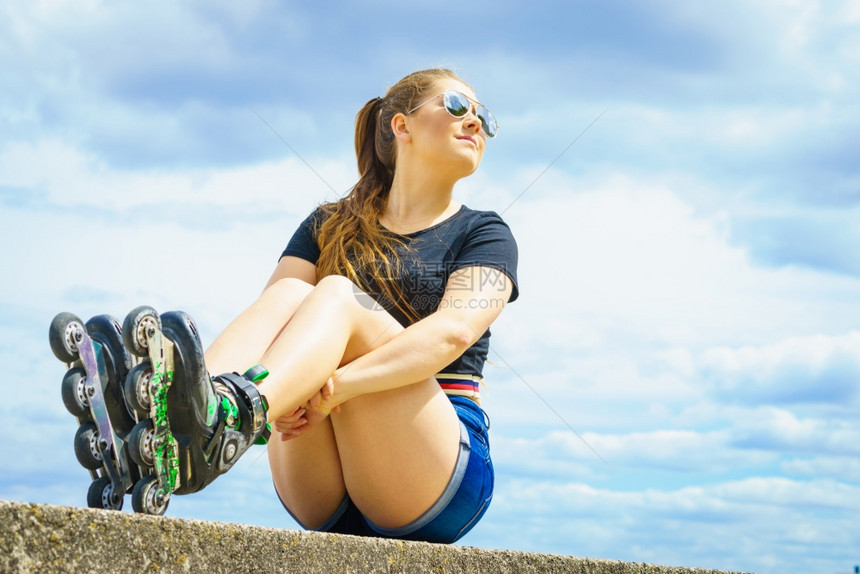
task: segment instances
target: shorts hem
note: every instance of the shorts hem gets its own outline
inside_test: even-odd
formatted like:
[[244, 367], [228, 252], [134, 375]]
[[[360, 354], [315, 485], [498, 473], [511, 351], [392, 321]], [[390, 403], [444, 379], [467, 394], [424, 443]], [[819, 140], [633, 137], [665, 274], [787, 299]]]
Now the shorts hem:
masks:
[[302, 523], [292, 512], [280, 496], [280, 495], [275, 487], [275, 493], [283, 507], [290, 516], [299, 526], [305, 530], [312, 531], [326, 532], [332, 529], [344, 514], [347, 510], [351, 501], [348, 495], [345, 495], [338, 507], [330, 517], [320, 526], [316, 528], [311, 528]]
[[442, 494], [431, 507], [415, 520], [401, 527], [395, 528], [385, 528], [375, 524], [365, 517], [367, 523], [370, 529], [386, 537], [395, 538], [409, 535], [430, 523], [434, 519], [441, 514], [457, 493], [465, 475], [468, 466], [471, 450], [469, 433], [464, 423], [460, 420], [460, 446], [454, 471]]

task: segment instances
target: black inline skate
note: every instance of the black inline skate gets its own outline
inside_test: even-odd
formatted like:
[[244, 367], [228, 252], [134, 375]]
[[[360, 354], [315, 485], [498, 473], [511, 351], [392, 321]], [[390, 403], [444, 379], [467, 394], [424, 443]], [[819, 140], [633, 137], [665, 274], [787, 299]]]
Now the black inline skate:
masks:
[[[127, 477], [109, 492], [114, 505], [100, 504], [104, 508], [121, 508], [122, 494], [116, 504], [117, 492], [126, 493], [133, 482], [132, 505], [135, 512], [163, 514], [173, 493], [186, 494], [199, 491], [229, 469], [252, 444], [266, 444], [271, 430], [266, 420], [267, 403], [254, 385], [269, 373], [259, 365], [243, 374], [226, 374], [210, 379], [204, 364], [202, 347], [193, 319], [181, 312], [171, 312], [160, 316], [149, 306], [135, 308], [127, 317], [121, 329], [115, 324], [110, 349], [130, 350], [131, 369], [127, 358], [124, 383], [110, 388], [115, 404], [107, 418], [121, 429], [113, 444], [119, 444], [119, 467], [128, 468]], [[55, 348], [65, 347], [67, 337], [54, 334], [66, 332], [52, 324], [51, 342], [57, 356], [63, 359]], [[65, 377], [76, 383], [74, 397], [79, 396], [78, 387], [88, 388], [86, 380], [82, 383], [70, 375], [76, 372], [73, 368]], [[88, 497], [89, 506], [99, 506], [93, 495]], [[64, 401], [67, 394], [66, 388], [74, 385], [64, 381]], [[114, 476], [106, 469], [112, 486]], [[118, 346], [116, 334], [121, 332]]]
[[49, 332], [50, 345], [55, 356], [70, 367], [63, 378], [61, 393], [65, 407], [77, 419], [79, 426], [74, 439], [74, 450], [79, 463], [88, 469], [93, 480], [87, 494], [88, 507], [121, 510], [124, 495], [140, 477], [139, 468], [128, 458], [127, 443], [129, 434], [136, 422], [126, 407], [123, 395], [123, 384], [129, 371], [131, 359], [123, 346], [121, 328], [116, 319], [107, 315], [96, 316], [85, 324], [76, 316], [70, 313], [61, 313], [52, 320]]

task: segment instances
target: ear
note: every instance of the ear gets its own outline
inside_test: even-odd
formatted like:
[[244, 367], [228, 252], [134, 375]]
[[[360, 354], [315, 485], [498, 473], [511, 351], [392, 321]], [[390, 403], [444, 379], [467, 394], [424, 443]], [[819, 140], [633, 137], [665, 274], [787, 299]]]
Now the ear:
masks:
[[402, 113], [397, 113], [392, 118], [391, 123], [392, 133], [394, 137], [403, 142], [411, 142], [411, 133], [409, 129], [409, 117]]

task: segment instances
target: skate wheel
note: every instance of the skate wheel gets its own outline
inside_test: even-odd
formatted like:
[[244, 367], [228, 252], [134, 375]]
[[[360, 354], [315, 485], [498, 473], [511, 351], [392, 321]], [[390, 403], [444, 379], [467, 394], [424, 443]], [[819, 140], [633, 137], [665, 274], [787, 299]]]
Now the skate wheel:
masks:
[[89, 403], [88, 396], [86, 392], [86, 375], [84, 369], [79, 366], [68, 371], [64, 377], [61, 388], [61, 392], [63, 403], [70, 414], [80, 419], [90, 419]]
[[49, 330], [49, 340], [52, 351], [59, 360], [66, 363], [71, 363], [78, 359], [77, 341], [75, 339], [75, 332], [79, 330], [84, 331], [83, 322], [76, 315], [66, 312], [61, 312], [52, 321]]
[[132, 494], [132, 507], [135, 512], [156, 515], [163, 515], [167, 508], [169, 501], [169, 496], [162, 495], [159, 491], [158, 480], [155, 475], [149, 475], [144, 477], [135, 484]]
[[84, 422], [78, 429], [75, 435], [74, 444], [75, 455], [82, 466], [90, 470], [95, 470], [101, 467], [103, 459], [101, 452], [98, 445], [99, 435], [96, 425], [92, 422]]
[[137, 413], [138, 417], [149, 415], [151, 400], [149, 385], [150, 385], [152, 374], [152, 369], [149, 361], [144, 361], [132, 368], [129, 372], [123, 387], [123, 393], [126, 404], [131, 411]]
[[123, 340], [128, 350], [135, 355], [142, 357], [148, 356], [148, 347], [146, 334], [148, 330], [152, 328], [161, 329], [161, 322], [157, 313], [152, 307], [146, 306], [141, 306], [132, 310], [127, 316], [123, 324], [122, 329]]
[[155, 434], [151, 419], [139, 421], [132, 429], [128, 437], [129, 453], [131, 457], [138, 465], [146, 467], [152, 467], [154, 463], [154, 448], [153, 441]]
[[105, 476], [97, 479], [92, 482], [88, 490], [87, 497], [87, 501], [88, 507], [111, 510], [121, 510], [123, 503], [123, 494], [114, 492], [113, 486], [109, 478]]

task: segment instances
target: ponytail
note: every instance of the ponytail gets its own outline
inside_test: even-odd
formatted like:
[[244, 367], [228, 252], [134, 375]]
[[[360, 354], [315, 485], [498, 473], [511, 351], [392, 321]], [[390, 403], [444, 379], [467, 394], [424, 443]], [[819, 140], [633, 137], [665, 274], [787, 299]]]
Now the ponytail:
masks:
[[377, 97], [368, 101], [357, 114], [355, 129], [355, 146], [359, 175], [359, 180], [355, 187], [355, 192], [373, 194], [378, 200], [379, 209], [377, 216], [381, 215], [387, 195], [393, 181], [394, 164], [392, 135], [389, 116], [387, 124], [383, 120], [384, 98]]
[[[435, 82], [445, 78], [459, 79], [452, 71], [441, 69], [433, 69], [411, 73], [389, 89], [384, 98], [379, 97], [369, 100], [356, 115], [355, 130], [355, 146], [359, 175], [359, 180], [346, 196], [337, 202], [321, 204], [322, 220], [316, 232], [316, 240], [321, 249], [316, 271], [319, 278], [334, 274], [346, 276], [371, 296], [374, 290], [389, 300], [412, 321], [419, 319], [414, 308], [405, 301], [397, 279], [401, 273], [402, 263], [396, 249], [409, 249], [400, 237], [382, 227], [379, 220], [384, 212], [393, 180], [396, 161], [396, 147], [391, 125], [392, 118], [398, 113], [406, 113], [414, 107], [415, 102], [434, 86]], [[366, 275], [371, 275], [372, 286], [365, 279]], [[362, 270], [374, 270], [369, 274], [361, 273]]]

